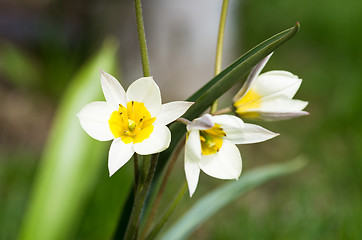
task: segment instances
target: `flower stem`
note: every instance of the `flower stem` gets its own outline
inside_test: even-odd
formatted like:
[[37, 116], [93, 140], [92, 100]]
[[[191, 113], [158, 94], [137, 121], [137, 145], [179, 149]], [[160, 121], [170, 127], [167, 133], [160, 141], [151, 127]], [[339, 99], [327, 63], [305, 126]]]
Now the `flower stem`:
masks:
[[145, 33], [143, 20], [141, 0], [135, 0], [135, 8], [137, 24], [138, 35], [140, 48], [142, 63], [144, 77], [149, 77], [150, 75], [150, 69], [149, 64], [147, 47]]
[[130, 218], [127, 227], [126, 232], [124, 238], [124, 240], [133, 240], [136, 238], [140, 220], [141, 213], [151, 184], [156, 168], [159, 154], [157, 153], [158, 154], [153, 154], [151, 158], [150, 168], [145, 181], [142, 188], [140, 188], [138, 194], [136, 194], [136, 195]]
[[135, 193], [136, 195], [138, 191], [139, 181], [139, 172], [138, 167], [139, 169], [138, 164], [138, 155], [136, 152], [134, 155], [134, 187]]
[[169, 218], [176, 208], [180, 202], [183, 198], [187, 190], [187, 183], [186, 180], [171, 203], [168, 208], [165, 212], [161, 218], [157, 223], [153, 229], [147, 237], [146, 240], [150, 240], [155, 238]]
[[[221, 72], [222, 62], [222, 56], [223, 48], [224, 36], [226, 20], [227, 13], [229, 0], [223, 0], [222, 8], [220, 18], [219, 28], [217, 44], [216, 53], [215, 65], [215, 69], [214, 72], [215, 76]], [[217, 109], [217, 100], [215, 100], [212, 105], [211, 107], [210, 114], [214, 113]]]
[[147, 176], [150, 164], [151, 155], [146, 155], [144, 156], [143, 157], [143, 161], [142, 170], [140, 169], [141, 173], [140, 176], [141, 174], [140, 181], [140, 185], [142, 186], [145, 181], [146, 177]]
[[164, 177], [161, 184], [160, 188], [158, 192], [154, 203], [149, 217], [148, 218], [142, 234], [140, 238], [140, 239], [144, 239], [145, 236], [150, 228], [154, 218], [156, 214], [160, 203], [167, 184], [168, 183], [168, 179], [177, 160], [179, 155], [185, 144], [185, 140], [184, 140], [179, 143], [179, 144], [175, 150], [170, 160]]
[[[158, 158], [159, 154], [152, 154], [151, 161], [148, 173], [145, 180], [141, 186], [139, 183], [138, 157], [135, 155], [134, 167], [135, 173], [135, 198], [124, 238], [126, 240], [132, 240], [136, 238], [139, 226], [140, 218], [142, 210], [144, 206], [145, 200], [149, 190], [156, 168]], [[142, 64], [143, 72], [144, 77], [150, 77], [150, 70], [148, 56], [146, 40], [143, 20], [141, 0], [134, 0], [137, 25], [138, 36], [141, 55]]]

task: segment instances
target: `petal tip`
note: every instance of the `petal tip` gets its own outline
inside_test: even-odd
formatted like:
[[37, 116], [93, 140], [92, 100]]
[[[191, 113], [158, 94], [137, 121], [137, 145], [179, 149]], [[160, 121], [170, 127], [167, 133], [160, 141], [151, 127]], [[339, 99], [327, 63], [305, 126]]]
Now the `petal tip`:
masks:
[[109, 169], [109, 177], [112, 177], [116, 171], [111, 171], [111, 169]]
[[189, 195], [191, 199], [195, 191], [190, 192], [192, 191], [189, 189]]

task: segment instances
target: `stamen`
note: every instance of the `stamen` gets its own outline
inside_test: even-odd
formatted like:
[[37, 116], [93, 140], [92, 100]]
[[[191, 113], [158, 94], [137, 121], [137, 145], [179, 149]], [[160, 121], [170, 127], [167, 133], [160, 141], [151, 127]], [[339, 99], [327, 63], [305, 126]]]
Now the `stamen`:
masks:
[[141, 142], [150, 136], [153, 130], [152, 124], [156, 119], [151, 117], [149, 112], [142, 102], [140, 103], [136, 101], [129, 101], [126, 107], [119, 103], [119, 109], [113, 112], [108, 122], [110, 127], [111, 131], [115, 138], [121, 137], [123, 142], [127, 144], [131, 142], [137, 143]]
[[226, 134], [220, 126], [221, 125], [215, 124], [212, 128], [205, 130], [200, 131], [200, 139], [202, 151], [203, 156], [204, 155], [208, 155], [213, 154], [219, 152], [221, 148], [223, 143], [223, 139], [226, 135]]

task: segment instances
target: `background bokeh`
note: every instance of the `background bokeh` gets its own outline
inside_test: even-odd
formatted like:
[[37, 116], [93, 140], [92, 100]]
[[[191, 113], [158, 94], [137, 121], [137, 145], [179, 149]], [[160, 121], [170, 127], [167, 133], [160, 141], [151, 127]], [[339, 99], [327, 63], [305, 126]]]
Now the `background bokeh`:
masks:
[[[281, 134], [277, 139], [261, 144], [240, 147], [243, 158], [243, 171], [267, 164], [286, 161], [301, 154], [309, 159], [309, 165], [296, 174], [273, 181], [243, 196], [208, 221], [193, 234], [192, 239], [362, 239], [362, 123], [360, 118], [362, 107], [362, 48], [360, 42], [362, 35], [361, 20], [362, 2], [349, 0], [345, 1], [327, 0], [298, 2], [285, 0], [235, 1], [231, 0], [230, 4], [224, 62], [226, 66], [247, 50], [272, 35], [300, 22], [301, 28], [297, 35], [276, 51], [264, 70], [286, 69], [304, 79], [296, 98], [309, 101], [310, 116], [288, 121], [258, 124]], [[0, 5], [0, 239], [16, 239], [23, 220], [33, 181], [36, 177], [41, 156], [57, 108], [75, 73], [99, 48], [106, 37], [115, 36], [120, 45], [117, 77], [126, 85], [142, 75], [132, 1], [64, 1], [40, 0], [19, 2], [2, 1]], [[148, 39], [152, 73], [159, 84], [165, 101], [184, 99], [212, 77], [218, 23], [221, 1], [177, 1], [153, 0], [144, 2], [145, 27]], [[78, 228], [72, 239], [97, 239], [97, 228], [87, 222], [90, 217], [97, 218], [109, 210], [107, 205], [99, 205], [90, 201], [78, 223]], [[186, 197], [176, 212], [171, 222], [204, 194], [223, 183], [202, 174], [199, 188], [192, 200]], [[167, 194], [171, 196], [171, 191], [179, 186], [184, 175], [181, 158], [172, 177]], [[100, 177], [108, 182], [106, 163]], [[117, 173], [117, 177], [130, 171], [129, 167]], [[103, 195], [98, 189], [90, 199]], [[229, 95], [221, 104], [228, 105]]]

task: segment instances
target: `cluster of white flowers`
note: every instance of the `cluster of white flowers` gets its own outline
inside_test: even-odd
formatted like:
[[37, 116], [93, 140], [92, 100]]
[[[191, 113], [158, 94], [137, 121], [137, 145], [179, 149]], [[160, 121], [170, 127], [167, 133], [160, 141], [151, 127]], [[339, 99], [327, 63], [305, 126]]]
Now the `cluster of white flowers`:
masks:
[[[131, 84], [126, 92], [117, 80], [108, 73], [101, 71], [101, 83], [106, 102], [102, 101], [89, 103], [77, 114], [83, 128], [91, 137], [100, 141], [113, 140], [109, 151], [108, 166], [110, 176], [130, 160], [134, 153], [145, 155], [157, 153], [167, 149], [170, 143], [171, 134], [166, 125], [174, 121], [183, 115], [193, 103], [182, 101], [173, 102], [162, 104], [160, 91], [157, 85], [151, 77], [140, 78]], [[272, 138], [278, 135], [257, 125], [245, 123], [238, 117], [231, 115], [215, 115], [205, 114], [199, 118], [195, 119], [186, 126], [187, 130], [184, 165], [190, 196], [195, 192], [198, 182], [200, 170], [213, 177], [221, 179], [238, 179], [241, 173], [242, 165], [240, 153], [235, 144], [245, 144], [261, 142]], [[308, 103], [303, 101], [292, 99], [299, 87], [302, 80], [287, 71], [272, 71], [259, 75], [271, 54], [254, 67], [244, 85], [233, 99], [236, 112], [241, 118], [258, 118], [268, 120], [286, 119], [307, 114], [309, 113], [302, 111]]]

